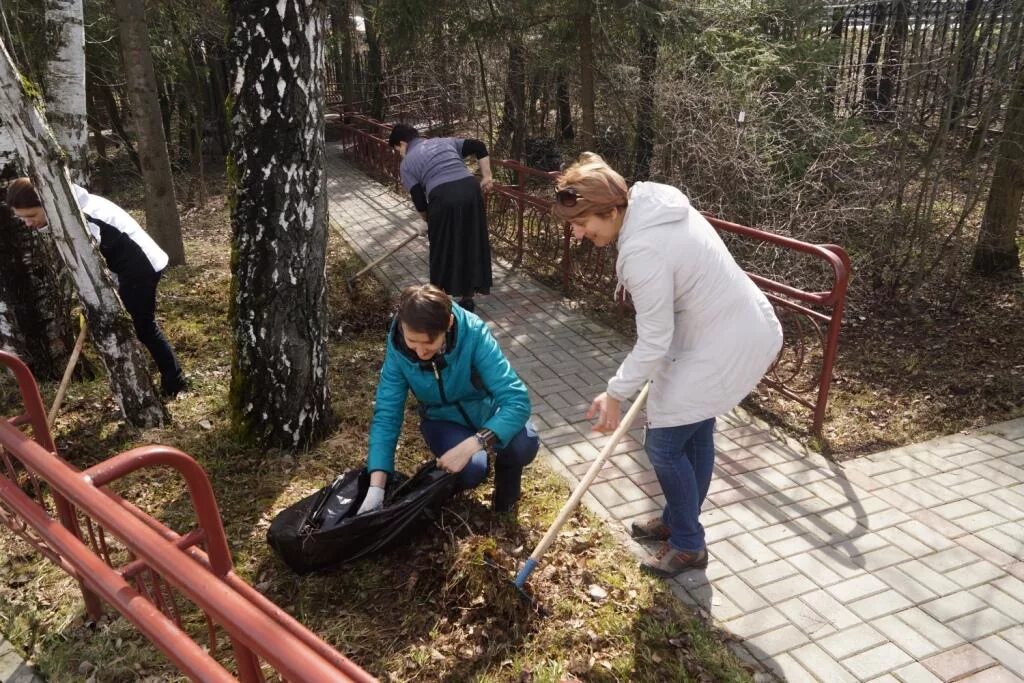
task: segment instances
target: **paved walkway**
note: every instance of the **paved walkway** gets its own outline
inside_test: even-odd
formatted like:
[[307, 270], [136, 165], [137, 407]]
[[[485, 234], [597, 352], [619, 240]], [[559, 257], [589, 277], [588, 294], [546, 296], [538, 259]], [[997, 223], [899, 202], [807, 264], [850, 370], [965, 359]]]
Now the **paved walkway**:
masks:
[[43, 679], [39, 677], [33, 668], [26, 663], [16, 649], [0, 635], [0, 683], [43, 683]]
[[[672, 581], [679, 598], [711, 615], [721, 625], [745, 640], [735, 646], [740, 655], [760, 661], [791, 681], [1023, 681], [1024, 663], [1024, 419], [874, 455], [839, 466], [772, 431], [740, 409], [718, 420], [716, 472], [703, 516], [712, 560], [706, 572], [689, 572]], [[531, 392], [535, 420], [549, 452], [549, 463], [575, 484], [605, 442], [581, 416], [630, 347], [627, 340], [565, 307], [558, 293], [496, 265], [493, 295], [478, 299], [478, 313], [486, 319]], [[366, 260], [374, 258], [423, 225], [409, 203], [332, 155], [329, 166], [330, 210], [333, 224]], [[663, 500], [653, 470], [634, 433], [619, 446], [585, 500], [639, 556], [644, 550], [624, 534], [630, 522], [660, 509]], [[379, 272], [396, 287], [423, 281], [427, 272], [425, 240], [421, 239], [381, 265]]]

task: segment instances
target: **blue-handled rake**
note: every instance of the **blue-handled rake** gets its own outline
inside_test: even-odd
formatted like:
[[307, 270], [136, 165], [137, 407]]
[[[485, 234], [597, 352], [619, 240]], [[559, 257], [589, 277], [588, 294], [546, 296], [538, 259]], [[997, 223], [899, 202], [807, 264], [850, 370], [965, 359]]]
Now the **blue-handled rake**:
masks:
[[532, 602], [532, 598], [525, 590], [525, 584], [529, 576], [538, 565], [540, 559], [555, 539], [561, 528], [578, 506], [582, 498], [598, 474], [604, 463], [613, 451], [622, 437], [630, 428], [646, 402], [650, 384], [645, 385], [616, 429], [560, 511], [557, 517], [516, 576], [514, 584], [519, 592]]

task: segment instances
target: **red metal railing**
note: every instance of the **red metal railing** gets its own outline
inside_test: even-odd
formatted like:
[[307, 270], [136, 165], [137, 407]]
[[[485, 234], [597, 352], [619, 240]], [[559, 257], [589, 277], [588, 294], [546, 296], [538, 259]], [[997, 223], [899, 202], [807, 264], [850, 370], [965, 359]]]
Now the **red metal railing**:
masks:
[[[813, 411], [812, 433], [820, 435], [824, 423], [851, 267], [847, 253], [838, 245], [818, 245], [706, 216], [718, 231], [823, 262], [831, 275], [831, 283], [825, 291], [809, 291], [747, 271], [750, 278], [766, 293], [784, 323], [785, 341], [781, 354], [762, 383]], [[550, 212], [557, 173], [531, 168], [515, 161], [491, 159], [496, 183], [487, 198], [488, 222], [493, 239], [492, 247], [515, 266], [525, 265], [533, 273], [548, 281], [559, 282], [567, 294], [597, 295], [607, 301], [615, 294], [615, 246], [597, 248], [588, 242], [574, 242], [569, 225], [558, 221]], [[344, 127], [343, 154], [375, 178], [398, 185], [399, 157], [385, 145], [390, 126], [360, 116]]]
[[[375, 680], [235, 575], [216, 500], [205, 472], [191, 457], [173, 448], [158, 446], [135, 448], [80, 472], [57, 455], [47, 425], [37, 386], [28, 368], [15, 356], [0, 351], [0, 363], [15, 374], [25, 412], [11, 419], [0, 419], [0, 454], [5, 470], [0, 476], [0, 522], [76, 579], [81, 586], [88, 613], [97, 619], [102, 611], [101, 599], [124, 616], [192, 680], [262, 682], [268, 672], [275, 672], [280, 680], [310, 682]], [[181, 536], [110, 490], [107, 485], [134, 471], [160, 467], [173, 469], [184, 479], [197, 523]], [[218, 659], [220, 630], [226, 634], [235, 671]], [[191, 635], [198, 620], [206, 622], [206, 650]], [[31, 437], [18, 427], [31, 427]]]

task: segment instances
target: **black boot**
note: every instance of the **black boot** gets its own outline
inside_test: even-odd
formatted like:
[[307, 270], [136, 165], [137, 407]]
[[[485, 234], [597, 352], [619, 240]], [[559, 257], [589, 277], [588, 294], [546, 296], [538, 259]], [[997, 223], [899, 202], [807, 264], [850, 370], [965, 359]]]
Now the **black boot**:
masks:
[[470, 297], [464, 297], [458, 300], [458, 304], [464, 309], [470, 312], [475, 312], [475, 304], [474, 299], [471, 295]]

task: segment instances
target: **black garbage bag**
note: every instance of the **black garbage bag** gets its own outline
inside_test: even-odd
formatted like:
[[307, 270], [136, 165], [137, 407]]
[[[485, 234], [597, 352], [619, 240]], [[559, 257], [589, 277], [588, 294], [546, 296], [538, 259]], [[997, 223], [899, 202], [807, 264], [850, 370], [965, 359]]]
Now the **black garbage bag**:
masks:
[[408, 541], [430, 521], [435, 519], [441, 507], [457, 490], [457, 476], [438, 469], [434, 462], [428, 462], [409, 478], [397, 473], [388, 480], [382, 509], [356, 516], [369, 486], [369, 473], [365, 470], [351, 470], [339, 476], [329, 485], [280, 512], [273, 521], [267, 533], [268, 544], [293, 571], [301, 573], [330, 569]]

